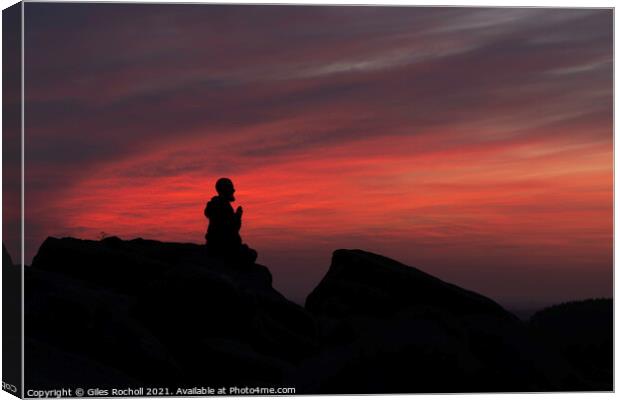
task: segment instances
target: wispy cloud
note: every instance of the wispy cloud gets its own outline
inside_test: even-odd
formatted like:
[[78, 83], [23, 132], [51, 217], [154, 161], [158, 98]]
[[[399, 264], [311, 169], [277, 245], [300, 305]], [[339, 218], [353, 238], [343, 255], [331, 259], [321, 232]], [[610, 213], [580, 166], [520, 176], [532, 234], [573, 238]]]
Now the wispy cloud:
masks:
[[[126, 236], [149, 236], [168, 240], [201, 241], [206, 222], [201, 216], [202, 203], [212, 195], [212, 181], [225, 174], [235, 178], [246, 213], [245, 236], [277, 272], [282, 286], [306, 291], [322, 273], [316, 262], [327, 265], [330, 250], [335, 246], [362, 247], [433, 268], [435, 273], [499, 297], [516, 298], [514, 284], [486, 285], [475, 277], [502, 283], [502, 275], [524, 284], [535, 274], [545, 282], [527, 296], [551, 299], [609, 293], [612, 168], [612, 14], [610, 10], [569, 9], [163, 5], [27, 3], [26, 8], [26, 103], [27, 253], [30, 258], [46, 235], [97, 236], [101, 231]], [[571, 282], [595, 274], [588, 285], [565, 292], [555, 288], [550, 271], [565, 268]], [[308, 257], [283, 257], [288, 248]], [[292, 282], [299, 273], [307, 277], [307, 285]], [[287, 272], [290, 258], [300, 263]]]

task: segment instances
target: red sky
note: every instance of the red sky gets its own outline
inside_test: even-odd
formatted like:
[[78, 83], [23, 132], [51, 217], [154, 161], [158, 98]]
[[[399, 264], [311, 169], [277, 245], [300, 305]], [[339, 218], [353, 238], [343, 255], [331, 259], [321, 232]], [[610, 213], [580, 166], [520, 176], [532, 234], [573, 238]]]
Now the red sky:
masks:
[[276, 288], [300, 303], [328, 269], [331, 252], [338, 248], [359, 248], [384, 254], [517, 308], [612, 294], [612, 10], [238, 6], [174, 5], [60, 4], [27, 3], [26, 8], [26, 263], [46, 236], [72, 236], [95, 239], [102, 234], [202, 243], [207, 221], [201, 213], [218, 176], [230, 176], [237, 188], [237, 203], [245, 208], [242, 237], [259, 252], [259, 262], [270, 267]]

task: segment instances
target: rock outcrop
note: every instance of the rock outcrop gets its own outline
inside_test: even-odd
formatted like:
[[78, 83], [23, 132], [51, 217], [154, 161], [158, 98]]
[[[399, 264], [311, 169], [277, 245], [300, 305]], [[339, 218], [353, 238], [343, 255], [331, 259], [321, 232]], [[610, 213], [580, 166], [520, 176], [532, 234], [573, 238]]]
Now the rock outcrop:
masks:
[[[489, 298], [445, 282], [422, 271], [381, 256], [359, 250], [339, 250], [334, 253], [330, 269], [318, 286], [307, 298], [306, 308], [317, 319], [323, 346], [332, 349], [314, 358], [299, 375], [302, 387], [307, 383], [307, 391], [322, 393], [446, 392], [529, 391], [573, 390], [592, 387], [561, 360], [546, 350], [521, 321]], [[304, 381], [303, 376], [313, 376], [312, 380]]]
[[557, 352], [585, 377], [590, 380], [598, 390], [610, 390], [610, 384], [613, 380], [613, 300], [600, 298], [569, 302], [549, 307], [534, 314], [529, 322], [532, 332], [535, 336], [540, 337], [547, 347]]
[[17, 396], [22, 396], [21, 388], [14, 384], [21, 381], [22, 339], [23, 335], [21, 327], [22, 311], [22, 267], [17, 259], [15, 259], [16, 265], [3, 244], [2, 249], [2, 321], [2, 362], [5, 367], [3, 371], [3, 382], [16, 386], [17, 390], [13, 394]]
[[313, 313], [336, 316], [369, 315], [384, 317], [390, 316], [412, 307], [432, 307], [456, 315], [485, 315], [510, 320], [518, 319], [492, 300], [476, 293], [445, 282], [418, 269], [407, 266], [385, 257], [360, 250], [336, 250], [333, 255], [331, 267], [322, 281], [307, 298], [306, 309]]
[[301, 359], [318, 350], [313, 319], [302, 307], [289, 301], [272, 288], [269, 270], [261, 265], [230, 265], [222, 260], [205, 257], [203, 245], [168, 243], [140, 239], [125, 241], [113, 237], [98, 241], [47, 238], [26, 273], [26, 336], [30, 343], [27, 353], [26, 376], [32, 384], [77, 383], [90, 376], [88, 383], [100, 385], [142, 383], [157, 384], [281, 384], [284, 375]]
[[336, 250], [331, 268], [317, 288], [308, 297], [304, 308], [287, 300], [272, 287], [270, 270], [258, 264], [237, 264], [206, 256], [203, 246], [138, 239], [126, 241], [113, 237], [97, 241], [47, 238], [30, 266], [25, 268], [26, 386], [36, 388], [71, 386], [119, 387], [123, 385], [183, 387], [192, 386], [294, 386], [297, 394], [601, 390], [611, 390], [612, 380], [568, 361], [563, 353], [549, 345], [543, 323], [533, 329], [487, 297], [445, 282], [419, 270], [378, 255], [358, 250]]

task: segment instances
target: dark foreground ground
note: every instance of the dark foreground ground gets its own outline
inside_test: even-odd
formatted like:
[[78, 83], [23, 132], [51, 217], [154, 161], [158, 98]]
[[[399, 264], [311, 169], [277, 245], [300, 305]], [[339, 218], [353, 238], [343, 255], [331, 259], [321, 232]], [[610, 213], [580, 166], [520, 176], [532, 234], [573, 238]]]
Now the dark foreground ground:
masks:
[[[123, 241], [114, 237], [98, 241], [47, 238], [25, 273], [25, 376], [26, 389], [141, 387], [189, 388], [194, 387], [294, 387], [297, 394], [384, 393], [612, 390], [613, 340], [611, 299], [587, 300], [559, 305], [538, 312], [528, 321], [522, 321], [488, 298], [442, 281], [419, 270], [381, 256], [359, 250], [336, 250], [328, 273], [308, 297], [304, 308], [289, 301], [272, 288], [270, 271], [262, 265], [235, 265], [205, 256], [203, 246], [142, 240]], [[12, 268], [9, 257], [5, 254], [3, 268]]]

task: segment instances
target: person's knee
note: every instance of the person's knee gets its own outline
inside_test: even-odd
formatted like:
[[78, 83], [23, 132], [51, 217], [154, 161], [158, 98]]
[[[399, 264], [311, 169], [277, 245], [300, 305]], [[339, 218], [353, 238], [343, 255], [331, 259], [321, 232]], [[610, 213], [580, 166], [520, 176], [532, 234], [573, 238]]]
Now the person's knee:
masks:
[[249, 249], [249, 253], [248, 256], [249, 260], [253, 263], [256, 261], [257, 257], [257, 251], [253, 249]]
[[246, 244], [243, 244], [240, 249], [240, 251], [242, 258], [249, 261], [253, 263], [256, 261], [257, 257], [257, 251], [251, 248]]

